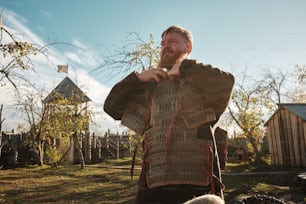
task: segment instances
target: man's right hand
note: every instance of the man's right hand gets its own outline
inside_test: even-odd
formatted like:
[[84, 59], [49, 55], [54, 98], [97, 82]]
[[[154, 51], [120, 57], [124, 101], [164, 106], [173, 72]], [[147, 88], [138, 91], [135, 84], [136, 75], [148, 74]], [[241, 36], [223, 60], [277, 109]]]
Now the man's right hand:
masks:
[[159, 68], [149, 68], [151, 69], [142, 72], [137, 75], [137, 76], [141, 81], [145, 82], [154, 81], [158, 83], [166, 80], [169, 79], [169, 78], [166, 72]]

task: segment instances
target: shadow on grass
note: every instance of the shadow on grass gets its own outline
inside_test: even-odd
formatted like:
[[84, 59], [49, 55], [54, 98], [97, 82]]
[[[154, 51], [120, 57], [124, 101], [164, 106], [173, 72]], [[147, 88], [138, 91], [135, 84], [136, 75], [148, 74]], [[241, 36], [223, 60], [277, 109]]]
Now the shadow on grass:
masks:
[[[262, 195], [274, 197], [278, 198], [285, 201], [290, 201], [294, 203], [303, 203], [304, 198], [302, 190], [295, 185], [296, 176], [299, 169], [290, 169], [286, 168], [282, 169], [286, 172], [281, 172], [282, 170], [278, 168], [275, 169], [268, 166], [259, 166], [255, 164], [243, 164], [237, 168], [241, 174], [231, 175], [223, 175], [222, 180], [226, 187], [224, 192], [226, 203], [232, 203], [232, 201], [238, 199], [242, 197], [258, 195]], [[275, 171], [275, 173], [269, 174], [264, 174], [259, 173], [259, 169], [264, 172]], [[243, 172], [250, 172], [250, 170], [259, 174], [243, 174]], [[242, 171], [243, 166], [248, 169], [246, 171]]]
[[[134, 203], [135, 194], [136, 194], [139, 171], [135, 171], [134, 179], [131, 180], [129, 168], [103, 168], [107, 164], [88, 165], [84, 170], [79, 170], [79, 165], [65, 166], [59, 166], [57, 170], [47, 167], [30, 166], [25, 168], [1, 171], [0, 178], [0, 203], [48, 203], [52, 202], [57, 203], [103, 203], [108, 204], [112, 203], [123, 204], [130, 204]], [[300, 192], [294, 188], [294, 182], [296, 174], [292, 170], [286, 173], [278, 174], [262, 174], [254, 175], [242, 174], [223, 175], [222, 180], [226, 187], [224, 192], [226, 203], [230, 203], [230, 201], [240, 196], [262, 194], [279, 198], [281, 197], [296, 203], [301, 203], [303, 199]], [[266, 164], [250, 163], [242, 163], [238, 164], [228, 164], [225, 172], [256, 172], [261, 171], [265, 172], [274, 171], [281, 171], [282, 169], [272, 167]], [[125, 165], [129, 163], [128, 161], [109, 162], [108, 165]]]
[[291, 167], [273, 166], [262, 160], [260, 161], [249, 161], [237, 163], [228, 163], [225, 170], [222, 171], [225, 172], [267, 172], [278, 171], [276, 172], [283, 171], [287, 171], [298, 172], [303, 171], [303, 168]]
[[1, 203], [49, 203], [51, 202], [60, 203], [127, 203], [126, 204], [135, 202], [134, 201], [137, 180], [131, 180], [130, 178], [129, 171], [124, 170], [112, 169], [94, 168], [88, 167], [84, 170], [79, 170], [77, 166], [62, 166], [57, 169], [34, 167], [25, 168], [5, 171], [5, 174], [0, 174], [0, 182], [2, 187], [0, 190], [0, 199]]

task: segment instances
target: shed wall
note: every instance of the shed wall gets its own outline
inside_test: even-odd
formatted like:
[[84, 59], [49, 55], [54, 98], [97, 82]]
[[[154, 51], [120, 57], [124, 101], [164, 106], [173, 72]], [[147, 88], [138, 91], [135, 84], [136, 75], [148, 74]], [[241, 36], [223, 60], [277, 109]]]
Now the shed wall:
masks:
[[269, 150], [272, 155], [272, 165], [285, 166], [302, 167], [306, 167], [306, 122], [301, 118], [285, 109], [281, 109], [270, 119], [267, 125], [268, 129], [267, 134], [269, 145]]

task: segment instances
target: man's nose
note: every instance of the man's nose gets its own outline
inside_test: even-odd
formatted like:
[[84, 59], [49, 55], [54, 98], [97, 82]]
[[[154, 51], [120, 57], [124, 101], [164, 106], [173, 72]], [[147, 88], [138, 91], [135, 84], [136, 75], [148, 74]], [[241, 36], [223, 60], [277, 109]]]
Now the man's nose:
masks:
[[170, 44], [169, 43], [165, 43], [162, 47], [162, 51], [164, 51], [170, 48]]
[[163, 45], [163, 47], [167, 48], [171, 46], [169, 45], [172, 43], [165, 41]]

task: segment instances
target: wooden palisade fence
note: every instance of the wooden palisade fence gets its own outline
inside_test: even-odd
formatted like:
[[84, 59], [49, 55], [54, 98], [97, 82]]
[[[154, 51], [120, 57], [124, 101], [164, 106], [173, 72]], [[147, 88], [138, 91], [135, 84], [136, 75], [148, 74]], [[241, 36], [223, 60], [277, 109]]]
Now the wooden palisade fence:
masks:
[[[84, 135], [82, 137], [81, 147], [84, 154], [86, 164], [96, 163], [99, 162], [104, 161], [107, 159], [117, 159], [131, 156], [131, 148], [130, 135], [127, 133], [111, 133], [109, 129], [103, 136], [97, 136], [95, 133]], [[23, 133], [21, 134], [7, 133], [3, 133], [2, 142], [6, 144], [4, 146], [2, 149], [2, 155], [0, 159], [0, 166], [13, 166], [18, 164], [31, 163], [37, 163], [35, 158], [36, 158], [34, 151], [31, 147], [23, 145], [27, 138], [27, 134]], [[65, 163], [75, 164], [79, 163], [79, 155], [77, 152], [77, 145], [72, 141], [72, 147], [70, 151], [65, 158]], [[56, 143], [59, 143], [56, 145], [60, 145], [60, 141]]]

